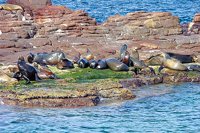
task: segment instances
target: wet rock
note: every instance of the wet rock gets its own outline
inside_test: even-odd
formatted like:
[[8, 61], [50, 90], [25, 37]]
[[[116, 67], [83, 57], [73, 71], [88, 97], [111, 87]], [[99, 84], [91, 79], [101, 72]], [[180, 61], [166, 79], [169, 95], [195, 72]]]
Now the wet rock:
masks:
[[99, 102], [99, 98], [96, 96], [88, 96], [81, 92], [79, 93], [76, 92], [78, 91], [66, 91], [57, 89], [57, 90], [48, 89], [42, 88], [36, 88], [32, 90], [14, 91], [2, 91], [0, 92], [0, 96], [3, 100], [4, 103], [10, 105], [18, 105], [28, 107], [54, 107], [69, 108], [73, 108], [89, 106], [96, 106]]

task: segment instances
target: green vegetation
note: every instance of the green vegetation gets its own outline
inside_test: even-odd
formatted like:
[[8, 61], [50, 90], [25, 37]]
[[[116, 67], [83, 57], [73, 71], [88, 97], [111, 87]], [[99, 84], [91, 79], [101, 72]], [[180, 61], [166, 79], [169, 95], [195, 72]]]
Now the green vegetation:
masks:
[[0, 89], [7, 90], [12, 90], [19, 91], [24, 89], [29, 90], [27, 89], [38, 88], [42, 88], [42, 87], [46, 88], [57, 89], [72, 90], [78, 88], [79, 88], [81, 83], [92, 83], [97, 81], [101, 79], [110, 79], [114, 81], [115, 80], [120, 79], [131, 78], [132, 76], [132, 74], [128, 72], [116, 72], [109, 69], [103, 70], [99, 70], [87, 68], [83, 69], [79, 68], [64, 70], [60, 70], [55, 67], [51, 67], [50, 65], [50, 69], [57, 75], [59, 79], [58, 80], [50, 79], [38, 81], [31, 81], [31, 84], [26, 84], [24, 79], [16, 84], [7, 86], [8, 85], [4, 85], [0, 84]]
[[116, 72], [109, 69], [101, 70], [92, 69], [88, 68], [83, 69], [77, 68], [65, 71], [58, 71], [54, 69], [56, 68], [50, 69], [57, 74], [59, 78], [64, 79], [65, 79], [69, 82], [81, 83], [86, 82], [94, 82], [98, 80], [99, 79], [120, 79], [131, 78], [132, 76], [133, 75], [128, 72]]

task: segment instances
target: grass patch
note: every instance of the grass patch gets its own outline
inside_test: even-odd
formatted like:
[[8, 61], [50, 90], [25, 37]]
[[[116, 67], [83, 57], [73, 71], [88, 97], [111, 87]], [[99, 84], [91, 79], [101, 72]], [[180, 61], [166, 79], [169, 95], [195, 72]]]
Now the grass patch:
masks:
[[55, 70], [55, 72], [58, 76], [59, 78], [69, 80], [68, 82], [74, 82], [78, 83], [85, 82], [94, 82], [99, 79], [123, 79], [133, 77], [131, 76], [133, 75], [128, 72], [119, 72], [113, 71], [109, 69], [101, 70], [86, 68], [83, 69], [77, 68], [69, 70], [67, 72], [63, 71], [64, 72], [56, 72]]

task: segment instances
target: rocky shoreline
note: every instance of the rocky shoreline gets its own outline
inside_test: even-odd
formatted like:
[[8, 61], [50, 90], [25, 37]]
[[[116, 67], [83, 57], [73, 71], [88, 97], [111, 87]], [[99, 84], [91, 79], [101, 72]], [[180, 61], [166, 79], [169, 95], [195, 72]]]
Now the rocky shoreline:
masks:
[[[13, 0], [8, 0], [8, 3], [15, 4], [22, 6], [25, 10], [0, 10], [0, 20], [5, 20], [0, 22], [0, 63], [3, 65], [16, 64], [17, 59], [20, 55], [27, 56], [31, 51], [32, 53], [58, 51], [62, 51], [66, 54], [68, 58], [72, 58], [80, 52], [81, 54], [86, 52], [87, 47], [94, 53], [96, 59], [101, 59], [106, 57], [110, 57], [118, 55], [117, 51], [123, 43], [127, 43], [130, 49], [135, 48], [139, 50], [140, 59], [144, 60], [153, 55], [163, 52], [171, 52], [190, 55], [194, 54], [198, 57], [197, 61], [200, 62], [200, 35], [199, 29], [200, 19], [199, 14], [195, 15], [193, 22], [187, 24], [181, 25], [178, 17], [174, 16], [170, 13], [166, 12], [139, 12], [129, 13], [124, 16], [116, 15], [109, 18], [106, 22], [99, 24], [84, 11], [75, 11], [63, 6], [53, 6], [49, 0], [39, 1], [28, 3], [25, 0], [20, 2]], [[2, 84], [0, 94], [2, 104], [26, 106], [31, 107], [64, 107], [69, 108], [98, 105], [101, 101], [100, 98], [116, 100], [127, 100], [135, 98], [133, 89], [144, 85], [152, 85], [162, 83], [195, 82], [200, 82], [200, 77], [199, 72], [180, 72], [164, 69], [161, 75], [154, 76], [145, 76], [147, 75], [135, 76], [132, 72], [130, 77], [113, 79], [108, 77], [100, 79], [91, 83], [90, 82], [80, 83], [72, 83], [74, 79], [64, 78], [55, 81], [53, 86], [48, 86], [49, 82], [33, 83], [33, 86], [24, 86], [20, 84], [6, 86]]]
[[[131, 77], [115, 78], [104, 77], [104, 79], [100, 78], [95, 80], [88, 77], [86, 77], [85, 81], [80, 80], [79, 82], [75, 81], [75, 78], [62, 77], [61, 79], [53, 80], [44, 80], [40, 82], [34, 82], [29, 85], [25, 85], [24, 82], [4, 85], [0, 86], [1, 90], [0, 92], [1, 104], [22, 106], [27, 107], [44, 107], [75, 108], [89, 106], [95, 106], [100, 104], [103, 102], [112, 102], [128, 100], [133, 99], [138, 96], [134, 95], [134, 90], [140, 87], [165, 83], [166, 84], [173, 84], [187, 82], [200, 82], [200, 76], [199, 72], [187, 72], [173, 71], [168, 69], [164, 69], [161, 74], [153, 76], [149, 76], [144, 74], [139, 75], [135, 75], [130, 72], [122, 72], [119, 73], [128, 75], [129, 73]], [[120, 72], [113, 72], [110, 70], [102, 70], [100, 71], [110, 71], [114, 74], [110, 77], [116, 76], [115, 74]], [[70, 72], [69, 71], [68, 72], [64, 72], [67, 76]], [[98, 69], [94, 71], [99, 71]], [[79, 71], [79, 68], [76, 69]]]

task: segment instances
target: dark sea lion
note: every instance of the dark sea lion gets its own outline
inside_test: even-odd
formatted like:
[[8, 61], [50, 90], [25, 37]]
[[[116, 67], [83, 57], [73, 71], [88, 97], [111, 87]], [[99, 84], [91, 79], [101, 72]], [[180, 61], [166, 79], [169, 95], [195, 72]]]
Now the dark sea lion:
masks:
[[81, 68], [85, 68], [89, 67], [89, 61], [84, 58], [80, 59], [78, 62], [78, 66]]
[[54, 52], [50, 53], [40, 53], [34, 54], [30, 53], [27, 58], [28, 62], [31, 63], [35, 62], [41, 65], [57, 65], [57, 63], [58, 63], [63, 59], [65, 59], [65, 54], [62, 52]]
[[185, 71], [188, 70], [186, 66], [182, 64], [179, 60], [172, 58], [166, 53], [161, 53], [160, 56], [164, 58], [163, 59], [162, 65], [159, 69], [160, 72], [164, 66], [165, 67], [173, 70]]
[[105, 59], [100, 59], [102, 60], [98, 60], [97, 64], [98, 62], [98, 66], [95, 68], [100, 69], [107, 69], [108, 67], [108, 66]]
[[37, 71], [34, 67], [26, 63], [23, 56], [19, 57], [17, 64], [19, 71], [20, 72], [15, 73], [13, 77], [19, 80], [22, 78], [23, 78], [25, 79], [27, 84], [31, 82], [29, 81], [36, 81], [40, 80], [39, 75], [38, 77]]
[[66, 59], [61, 59], [60, 62], [58, 62], [56, 66], [57, 66], [58, 69], [69, 69], [74, 68], [74, 65], [70, 60]]
[[98, 62], [95, 60], [90, 60], [89, 63], [90, 68], [94, 69], [98, 66]]
[[106, 62], [109, 68], [114, 71], [129, 71], [129, 69], [127, 65], [121, 62], [117, 59], [113, 58], [108, 58], [110, 59], [106, 59]]
[[194, 62], [194, 56], [192, 55], [185, 55], [179, 54], [168, 52], [167, 53], [169, 56], [178, 60], [182, 63], [190, 63]]
[[196, 71], [200, 72], [200, 64], [198, 63], [190, 63], [188, 64], [184, 64], [188, 69], [188, 70], [192, 71]]

